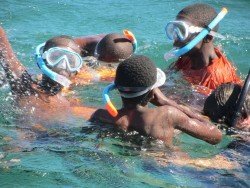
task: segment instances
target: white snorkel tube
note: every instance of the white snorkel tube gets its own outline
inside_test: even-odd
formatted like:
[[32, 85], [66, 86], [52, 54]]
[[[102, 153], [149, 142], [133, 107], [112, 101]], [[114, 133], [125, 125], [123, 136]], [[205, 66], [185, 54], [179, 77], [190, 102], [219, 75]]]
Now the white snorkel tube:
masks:
[[225, 8], [222, 8], [221, 12], [215, 17], [209, 25], [205, 28], [191, 41], [186, 45], [183, 47], [178, 49], [174, 49], [164, 54], [164, 58], [166, 61], [172, 58], [177, 58], [183, 55], [189, 51], [197, 45], [205, 36], [209, 34], [209, 33], [224, 17], [227, 13], [229, 11]]

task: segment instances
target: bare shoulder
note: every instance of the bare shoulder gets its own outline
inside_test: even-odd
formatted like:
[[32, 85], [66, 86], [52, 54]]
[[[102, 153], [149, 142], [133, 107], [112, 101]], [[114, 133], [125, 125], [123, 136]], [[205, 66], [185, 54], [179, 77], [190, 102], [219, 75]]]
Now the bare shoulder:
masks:
[[92, 115], [89, 120], [89, 121], [94, 122], [99, 122], [108, 123], [115, 124], [115, 121], [113, 117], [109, 114], [107, 110], [103, 109], [97, 109]]

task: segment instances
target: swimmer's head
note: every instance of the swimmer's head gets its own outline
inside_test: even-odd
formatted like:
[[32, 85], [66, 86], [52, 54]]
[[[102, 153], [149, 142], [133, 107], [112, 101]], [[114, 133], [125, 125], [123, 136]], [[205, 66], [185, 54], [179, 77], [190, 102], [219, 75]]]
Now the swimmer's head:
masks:
[[[77, 45], [72, 37], [64, 35], [60, 36], [54, 37], [50, 39], [46, 42], [44, 47], [43, 52], [47, 51], [52, 48], [57, 47], [64, 49], [66, 49], [76, 53], [80, 55], [81, 51], [79, 45]], [[48, 67], [55, 72], [59, 74], [68, 77], [70, 77], [75, 74], [72, 74], [72, 72], [67, 70], [67, 68], [60, 66], [60, 64], [57, 65], [59, 66], [51, 67], [48, 66]], [[75, 73], [74, 71], [73, 73]]]
[[118, 68], [117, 68], [115, 80], [115, 84], [121, 95], [124, 103], [126, 101], [137, 103], [144, 104], [145, 106], [151, 97], [152, 89], [163, 85], [166, 79], [165, 74], [159, 69], [157, 69], [153, 62], [148, 57], [141, 55], [133, 55], [119, 64]]
[[[217, 15], [217, 14], [214, 8], [207, 4], [199, 3], [191, 5], [190, 5], [184, 8], [177, 14], [176, 19], [178, 21], [183, 21], [187, 23], [192, 26], [196, 26], [202, 28], [206, 28], [213, 20]], [[198, 33], [196, 33], [191, 35], [184, 41], [175, 41], [174, 46], [178, 47], [182, 47], [185, 44], [192, 40]], [[219, 25], [217, 25], [211, 30], [217, 32], [219, 27]], [[207, 35], [208, 39], [213, 40], [211, 39], [214, 38], [209, 35]]]
[[[71, 81], [64, 81], [75, 75], [77, 71], [81, 68], [83, 62], [81, 57], [80, 54], [81, 51], [80, 48], [71, 37], [67, 36], [57, 36], [59, 37], [54, 37], [48, 40], [45, 44], [43, 48], [43, 51], [41, 55], [46, 65], [46, 67], [55, 73], [59, 75], [56, 80], [52, 78], [57, 77], [51, 73], [47, 72], [49, 71], [45, 71], [43, 75], [43, 81], [47, 82], [51, 82], [51, 84], [55, 84], [57, 79], [59, 80], [60, 76], [62, 76], [66, 79], [59, 84], [69, 82]], [[45, 69], [44, 67], [42, 70], [44, 71]], [[40, 65], [38, 66], [41, 68]]]
[[[207, 4], [198, 3], [186, 7], [181, 10], [177, 15], [176, 19], [179, 20], [184, 20], [189, 22], [195, 26], [197, 26], [203, 28], [204, 28], [210, 24], [213, 19], [217, 16], [217, 13], [214, 8]], [[214, 31], [218, 31], [218, 26], [219, 28], [218, 24], [213, 30]]]
[[[242, 87], [240, 85], [231, 83], [221, 84], [216, 90], [215, 89], [212, 93], [206, 100], [205, 102], [203, 112], [204, 110], [205, 115], [209, 116], [212, 120], [212, 121], [222, 123], [230, 124], [235, 111], [237, 101], [239, 97], [241, 90]], [[241, 115], [242, 119], [248, 118], [250, 114], [250, 95], [248, 94], [244, 103], [243, 107], [241, 111]]]
[[128, 39], [125, 35], [117, 33], [110, 33], [112, 34], [107, 34], [98, 44], [96, 48], [96, 52], [95, 52], [98, 57], [98, 60], [106, 62], [120, 62], [125, 59], [126, 59], [132, 55], [133, 53], [133, 46], [132, 41]]

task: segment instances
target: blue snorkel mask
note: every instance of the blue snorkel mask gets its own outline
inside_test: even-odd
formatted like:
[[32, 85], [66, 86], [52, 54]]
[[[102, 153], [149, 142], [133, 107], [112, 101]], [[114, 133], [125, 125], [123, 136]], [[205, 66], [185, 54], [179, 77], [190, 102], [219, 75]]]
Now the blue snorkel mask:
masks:
[[[57, 47], [50, 48], [49, 50], [43, 53], [42, 53], [45, 43], [42, 43], [36, 47], [35, 57], [38, 66], [45, 75], [60, 84], [65, 87], [69, 87], [71, 83], [71, 81], [67, 78], [66, 77], [59, 74], [58, 74], [47, 67], [47, 65], [51, 67], [51, 68], [56, 67], [57, 67], [69, 70], [71, 72], [75, 72], [79, 70], [82, 67], [83, 63], [82, 59], [80, 55], [74, 52], [69, 49]], [[46, 62], [45, 64], [45, 60], [46, 58]]]
[[[168, 23], [165, 29], [167, 35], [169, 39], [173, 40], [177, 38], [182, 41], [186, 39], [188, 33], [195, 33], [199, 32], [199, 34], [185, 46], [181, 48], [175, 48], [168, 52], [164, 54], [164, 58], [166, 61], [172, 58], [177, 58], [185, 54], [195, 47], [199, 42], [209, 34], [210, 35], [218, 37], [222, 36], [217, 33], [212, 31], [212, 30], [224, 17], [227, 13], [228, 12], [226, 8], [223, 8], [221, 11], [212, 21], [206, 28], [192, 27], [184, 25], [186, 24], [181, 24], [177, 23], [178, 21]], [[178, 27], [175, 27], [175, 24], [178, 24]]]

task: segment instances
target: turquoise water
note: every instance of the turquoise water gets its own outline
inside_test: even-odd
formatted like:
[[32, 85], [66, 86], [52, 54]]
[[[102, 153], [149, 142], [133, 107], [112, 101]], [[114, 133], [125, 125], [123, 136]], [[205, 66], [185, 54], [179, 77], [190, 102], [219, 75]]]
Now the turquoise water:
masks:
[[[29, 128], [29, 124], [15, 121], [20, 111], [10, 105], [9, 88], [6, 86], [1, 88], [0, 99], [0, 187], [29, 187], [33, 186], [46, 187], [161, 187], [249, 187], [249, 142], [234, 142], [229, 144], [233, 139], [229, 136], [224, 136], [223, 142], [216, 146], [212, 146], [185, 135], [177, 137], [175, 141], [176, 145], [193, 157], [211, 157], [220, 154], [240, 163], [240, 168], [233, 170], [204, 170], [188, 167], [183, 167], [172, 164], [161, 166], [152, 158], [144, 155], [148, 150], [169, 152], [159, 144], [152, 144], [145, 138], [135, 135], [125, 135], [118, 133], [109, 126], [94, 125], [73, 116], [68, 122], [60, 122], [48, 125], [46, 133], [37, 132]], [[33, 60], [34, 48], [39, 44], [53, 36], [64, 34], [74, 36], [90, 35], [99, 33], [120, 32], [127, 27], [136, 35], [139, 45], [138, 53], [145, 54], [152, 58], [160, 68], [166, 68], [170, 62], [164, 62], [163, 55], [166, 51], [172, 48], [164, 33], [164, 26], [168, 21], [173, 19], [178, 11], [185, 6], [195, 2], [205, 2], [211, 4], [219, 11], [222, 6], [228, 7], [229, 13], [221, 23], [220, 32], [226, 36], [225, 40], [216, 41], [224, 50], [227, 55], [234, 63], [243, 78], [249, 70], [250, 30], [249, 19], [250, 1], [236, 0], [221, 1], [215, 0], [199, 1], [167, 0], [169, 1], [151, 0], [140, 1], [136, 0], [120, 1], [111, 0], [93, 1], [68, 0], [60, 1], [36, 0], [28, 1], [6, 0], [1, 2], [0, 13], [0, 24], [6, 31], [12, 45], [19, 58], [32, 73], [39, 72]], [[93, 86], [86, 86], [77, 90], [77, 95], [84, 100], [85, 104], [102, 107], [102, 103], [99, 94], [105, 84], [97, 84]], [[19, 139], [21, 134], [24, 139]]]

